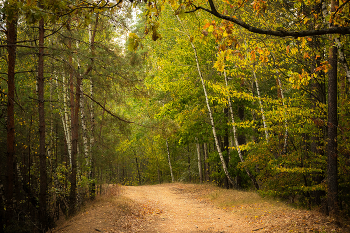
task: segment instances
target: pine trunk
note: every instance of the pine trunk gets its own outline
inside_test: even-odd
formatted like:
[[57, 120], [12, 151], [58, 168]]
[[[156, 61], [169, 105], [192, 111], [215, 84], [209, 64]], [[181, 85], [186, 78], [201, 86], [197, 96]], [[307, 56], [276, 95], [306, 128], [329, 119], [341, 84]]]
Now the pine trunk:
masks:
[[8, 18], [7, 22], [6, 20], [7, 36], [8, 64], [8, 81], [7, 79], [8, 88], [7, 119], [7, 172], [6, 176], [7, 179], [5, 191], [6, 199], [6, 220], [9, 221], [13, 216], [13, 200], [14, 178], [14, 167], [15, 145], [15, 124], [14, 117], [15, 81], [15, 75], [16, 53], [17, 29], [17, 15], [10, 22]]
[[338, 171], [337, 162], [337, 129], [338, 125], [337, 116], [337, 49], [334, 45], [330, 49], [329, 63], [332, 67], [328, 74], [328, 147], [327, 151], [328, 157], [328, 198], [329, 214], [334, 217], [338, 215], [339, 211], [338, 200], [338, 179], [337, 175]]
[[[334, 217], [338, 217], [339, 212], [338, 193], [338, 167], [337, 134], [338, 121], [337, 118], [337, 64], [338, 60], [337, 58], [338, 50], [334, 43], [330, 46], [329, 55], [329, 64], [332, 66], [328, 73], [328, 125], [327, 123], [328, 130], [328, 146], [327, 150], [328, 162], [328, 168], [327, 172], [328, 178], [328, 192], [327, 196], [329, 211], [330, 216]], [[338, 1], [332, 0], [331, 5], [331, 10], [333, 13], [338, 5]], [[331, 22], [331, 27], [333, 26]]]
[[40, 183], [39, 206], [40, 211], [39, 215], [40, 221], [42, 225], [42, 230], [46, 231], [48, 226], [47, 215], [47, 205], [46, 201], [47, 197], [47, 190], [48, 186], [47, 182], [46, 153], [45, 133], [45, 129], [46, 125], [45, 125], [44, 92], [44, 19], [42, 18], [39, 22], [39, 48], [38, 71], [38, 84], [39, 118], [39, 148], [40, 170]]

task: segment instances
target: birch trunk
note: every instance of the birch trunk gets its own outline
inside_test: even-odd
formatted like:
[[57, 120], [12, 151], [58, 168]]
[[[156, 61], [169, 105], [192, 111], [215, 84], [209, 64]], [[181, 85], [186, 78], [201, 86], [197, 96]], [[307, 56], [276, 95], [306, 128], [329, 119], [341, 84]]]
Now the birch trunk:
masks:
[[208, 96], [205, 85], [201, 70], [200, 69], [198, 57], [196, 48], [192, 41], [191, 37], [186, 33], [185, 28], [182, 22], [178, 16], [176, 15], [177, 18], [184, 30], [184, 32], [187, 36], [190, 42], [194, 52], [196, 63], [197, 69], [202, 85], [205, 97], [207, 109], [208, 109], [213, 134], [216, 146], [222, 165], [224, 172], [230, 183], [234, 186], [234, 182], [231, 177], [228, 171], [223, 155], [218, 139], [216, 132], [215, 122], [214, 121], [213, 116], [210, 105], [209, 104]]
[[[64, 131], [67, 145], [69, 160], [69, 167], [71, 164], [71, 154], [72, 150], [71, 137], [71, 130], [70, 119], [68, 101], [68, 94], [67, 96], [68, 91], [67, 84], [66, 85], [65, 75], [63, 75], [62, 82], [63, 103], [64, 105], [64, 114], [62, 114], [62, 118]], [[58, 93], [58, 97], [60, 94], [61, 93]]]
[[[231, 101], [229, 93], [227, 89], [227, 95], [229, 106], [230, 115], [232, 123], [233, 133], [233, 134], [235, 145], [237, 149], [239, 157], [242, 163], [243, 161], [244, 163], [244, 159], [242, 153], [242, 152], [240, 149], [237, 137], [237, 133], [235, 125], [234, 116]], [[258, 190], [259, 188], [259, 186], [255, 178], [245, 166], [245, 170], [247, 174], [253, 183], [256, 189]], [[228, 83], [225, 69], [224, 71], [224, 75], [226, 88], [229, 88], [228, 87]]]
[[[95, 119], [93, 102], [91, 100], [90, 102], [90, 129], [91, 133], [90, 138], [90, 155], [89, 160], [90, 165], [89, 178], [91, 183], [89, 188], [90, 190], [90, 198], [93, 199], [95, 198], [96, 194], [95, 172], [94, 160], [93, 151], [94, 153], [95, 143], [95, 139], [94, 135], [95, 129]], [[90, 96], [92, 99], [94, 95], [93, 90], [93, 81], [91, 76], [90, 79]]]
[[204, 158], [205, 162], [204, 160], [205, 177], [205, 179], [208, 183], [209, 181], [209, 176], [210, 178], [209, 169], [209, 163], [207, 162], [208, 158], [207, 149], [207, 144], [205, 143], [203, 143]]
[[286, 113], [286, 109], [284, 99], [284, 95], [282, 85], [280, 80], [278, 76], [277, 75], [277, 79], [280, 91], [282, 101], [282, 105], [284, 109], [284, 118], [285, 126], [284, 141], [283, 152], [281, 153], [286, 154], [287, 145], [288, 135], [288, 125]]
[[203, 181], [202, 169], [201, 162], [201, 157], [200, 150], [200, 146], [198, 142], [198, 139], [196, 139], [197, 143], [196, 141], [196, 145], [198, 160], [198, 166], [199, 174], [200, 182], [202, 185]]
[[267, 127], [268, 129], [264, 113], [264, 111], [261, 99], [259, 86], [258, 83], [255, 71], [253, 69], [253, 74], [256, 86], [258, 97], [260, 108], [260, 109], [262, 116], [264, 128], [266, 140], [268, 144], [269, 141], [269, 133]]
[[[89, 164], [89, 147], [88, 140], [86, 123], [85, 118], [86, 120], [84, 109], [84, 101], [83, 84], [81, 80], [79, 87], [76, 87], [80, 89], [80, 99], [79, 104], [81, 120], [82, 132], [83, 146], [85, 160], [85, 164], [88, 168]], [[78, 70], [80, 70], [80, 66], [79, 59], [77, 59], [78, 66]], [[77, 49], [79, 46], [79, 44], [77, 40]], [[82, 77], [78, 77], [81, 79], [82, 79]], [[81, 73], [77, 74], [80, 75], [80, 74]], [[79, 155], [79, 152], [78, 153]]]
[[174, 181], [174, 179], [172, 167], [170, 157], [170, 153], [169, 148], [168, 141], [166, 138], [166, 145], [167, 149], [168, 161], [169, 166], [172, 180], [173, 183]]
[[82, 132], [84, 151], [85, 160], [85, 164], [88, 168], [90, 165], [90, 156], [89, 151], [90, 153], [89, 147], [87, 131], [86, 120], [84, 105], [84, 98], [83, 91], [81, 91], [80, 102], [80, 110], [81, 118]]

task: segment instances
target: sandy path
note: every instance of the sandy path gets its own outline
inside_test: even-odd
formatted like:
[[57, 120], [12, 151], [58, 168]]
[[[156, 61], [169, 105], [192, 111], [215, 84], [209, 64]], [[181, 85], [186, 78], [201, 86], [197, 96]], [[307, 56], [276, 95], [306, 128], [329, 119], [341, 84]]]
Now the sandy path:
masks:
[[189, 197], [187, 194], [181, 193], [181, 184], [172, 184], [166, 185], [143, 186], [129, 186], [123, 187], [123, 195], [143, 205], [149, 205], [160, 210], [159, 212], [160, 220], [154, 223], [154, 232], [166, 233], [173, 232], [252, 232], [252, 230], [259, 230], [250, 226], [239, 216], [227, 211], [214, 207], [214, 206]]

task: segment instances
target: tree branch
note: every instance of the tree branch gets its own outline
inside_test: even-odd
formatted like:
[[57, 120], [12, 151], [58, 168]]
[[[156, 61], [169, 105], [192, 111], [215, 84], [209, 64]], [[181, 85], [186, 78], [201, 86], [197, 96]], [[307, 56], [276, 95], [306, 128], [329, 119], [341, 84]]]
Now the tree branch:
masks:
[[195, 9], [185, 13], [189, 13], [194, 12], [198, 10], [202, 10], [207, 12], [217, 17], [234, 23], [244, 28], [249, 31], [254, 33], [274, 36], [279, 37], [296, 37], [294, 38], [301, 37], [312, 36], [332, 34], [344, 34], [342, 35], [350, 34], [350, 27], [334, 27], [316, 30], [291, 31], [278, 30], [274, 30], [258, 28], [248, 24], [243, 21], [231, 16], [224, 15], [218, 12], [212, 0], [208, 0], [210, 7], [210, 9], [205, 8], [200, 6], [194, 6]]
[[107, 109], [100, 103], [87, 94], [83, 93], [83, 95], [87, 97], [98, 105], [104, 110], [112, 116], [117, 119], [126, 123], [134, 123], [134, 122], [123, 119], [113, 113], [109, 110]]

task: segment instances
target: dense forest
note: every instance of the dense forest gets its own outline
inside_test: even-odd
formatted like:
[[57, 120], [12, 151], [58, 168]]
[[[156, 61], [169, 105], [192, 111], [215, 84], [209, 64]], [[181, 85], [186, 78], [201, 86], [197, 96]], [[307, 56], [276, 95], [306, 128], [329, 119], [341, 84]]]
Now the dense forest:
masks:
[[100, 192], [103, 183], [116, 183], [126, 185], [137, 185], [179, 181], [188, 182], [212, 182], [222, 187], [238, 189], [254, 189], [262, 195], [276, 197], [305, 208], [315, 208], [335, 218], [350, 215], [350, 73], [349, 65], [350, 49], [350, 1], [320, 0], [221, 0], [138, 1], [78, 0], [5, 0], [1, 3], [0, 64], [0, 160], [0, 232], [46, 232], [58, 218], [74, 215], [81, 206]]

